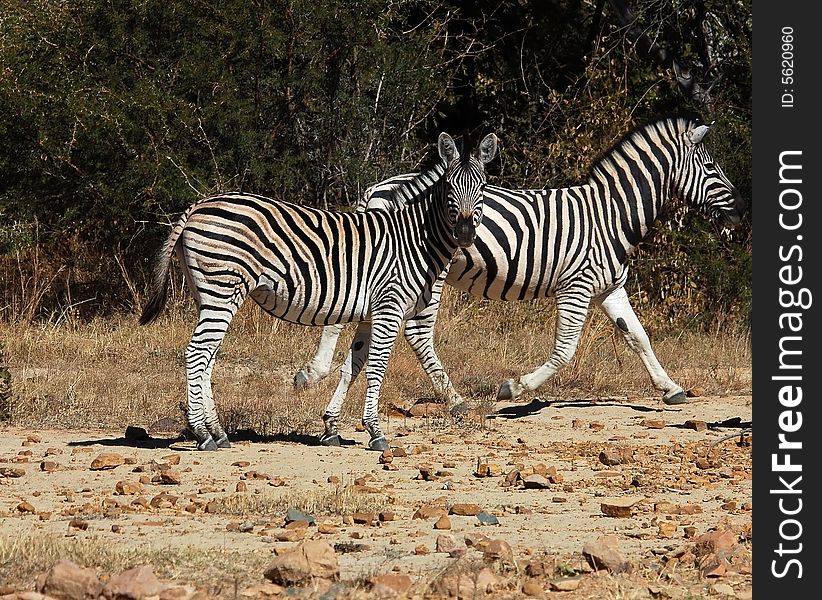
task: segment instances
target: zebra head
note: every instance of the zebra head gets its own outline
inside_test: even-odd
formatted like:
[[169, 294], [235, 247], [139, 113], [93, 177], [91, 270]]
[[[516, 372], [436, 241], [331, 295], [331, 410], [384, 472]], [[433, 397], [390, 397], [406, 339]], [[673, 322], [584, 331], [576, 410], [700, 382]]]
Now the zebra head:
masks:
[[445, 181], [447, 217], [454, 239], [460, 247], [465, 248], [473, 244], [477, 227], [481, 221], [483, 208], [483, 193], [486, 181], [485, 165], [493, 159], [496, 153], [498, 141], [493, 133], [486, 135], [480, 143], [476, 152], [467, 152], [465, 156], [461, 156], [453, 139], [445, 132], [439, 135], [438, 146], [439, 155], [446, 163]]
[[740, 222], [745, 208], [745, 203], [739, 191], [728, 179], [721, 168], [713, 159], [703, 143], [703, 139], [711, 126], [693, 122], [688, 125], [683, 135], [685, 151], [677, 192], [688, 202], [706, 215], [719, 221], [725, 226], [734, 227]]

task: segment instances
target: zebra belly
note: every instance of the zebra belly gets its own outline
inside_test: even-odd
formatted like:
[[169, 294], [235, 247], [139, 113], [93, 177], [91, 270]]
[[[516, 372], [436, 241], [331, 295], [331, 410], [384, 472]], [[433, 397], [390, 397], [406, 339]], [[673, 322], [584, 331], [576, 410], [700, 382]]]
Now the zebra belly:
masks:
[[307, 325], [325, 325], [338, 324], [368, 320], [370, 316], [368, 293], [364, 290], [359, 294], [337, 294], [335, 286], [326, 286], [323, 290], [316, 284], [323, 280], [315, 277], [308, 280], [292, 268], [287, 275], [279, 277], [264, 275], [259, 278], [257, 287], [249, 294], [267, 313], [292, 323]]

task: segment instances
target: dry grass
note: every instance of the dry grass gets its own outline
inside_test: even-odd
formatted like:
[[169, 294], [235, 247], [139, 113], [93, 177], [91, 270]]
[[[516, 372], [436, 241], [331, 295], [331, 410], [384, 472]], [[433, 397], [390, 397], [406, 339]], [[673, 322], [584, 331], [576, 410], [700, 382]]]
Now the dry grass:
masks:
[[[0, 339], [5, 339], [5, 360], [13, 376], [11, 400], [0, 411], [15, 425], [75, 428], [118, 428], [128, 424], [150, 428], [160, 419], [182, 420], [180, 405], [185, 400], [184, 352], [196, 319], [190, 302], [178, 299], [155, 325], [139, 327], [133, 314], [81, 323], [69, 317], [52, 324], [0, 324]], [[320, 328], [298, 327], [270, 317], [250, 302], [243, 306], [221, 346], [213, 377], [215, 399], [225, 425], [231, 431], [250, 429], [261, 435], [296, 433], [314, 435], [321, 431], [320, 416], [337, 382], [336, 372], [354, 332], [350, 327], [340, 340], [331, 377], [311, 389], [296, 393], [291, 383], [294, 372], [311, 359], [320, 335]], [[477, 404], [492, 408], [497, 387], [503, 379], [527, 373], [547, 359], [552, 346], [555, 309], [551, 300], [517, 303], [486, 302], [447, 288], [437, 325], [437, 350], [458, 390]], [[750, 336], [732, 323], [720, 323], [709, 333], [648, 327], [656, 354], [671, 376], [686, 389], [695, 385], [714, 395], [750, 393]], [[658, 397], [643, 366], [600, 311], [592, 312], [574, 360], [534, 394], [554, 399], [627, 397]], [[391, 357], [383, 389], [383, 409], [393, 403], [407, 406], [420, 397], [430, 397], [433, 388], [404, 340], [399, 340]], [[365, 387], [363, 375], [353, 384], [342, 421], [359, 422]], [[654, 318], [639, 315], [646, 324]]]
[[[149, 428], [164, 418], [182, 423], [181, 403], [185, 397], [183, 354], [195, 322], [191, 303], [178, 298], [155, 326], [139, 327], [133, 314], [82, 323], [70, 316], [42, 324], [0, 324], [0, 339], [4, 340], [4, 359], [13, 376], [11, 399], [0, 411], [12, 424], [25, 427], [122, 428], [129, 424]], [[336, 374], [309, 391], [295, 392], [291, 383], [294, 372], [312, 358], [321, 329], [299, 327], [271, 318], [248, 302], [237, 316], [220, 351], [213, 377], [216, 403], [229, 430], [252, 429], [262, 435], [297, 433], [315, 435], [321, 431], [321, 414], [336, 385]], [[475, 403], [492, 410], [497, 387], [503, 379], [528, 372], [546, 360], [552, 346], [555, 309], [552, 301], [509, 304], [478, 300], [447, 289], [437, 326], [437, 349], [459, 391]], [[0, 580], [29, 583], [63, 557], [97, 569], [100, 574], [112, 574], [140, 564], [151, 564], [160, 578], [199, 585], [215, 597], [237, 598], [237, 591], [257, 582], [270, 556], [234, 550], [120, 548], [88, 538], [57, 538], [34, 533], [13, 539], [0, 537]], [[654, 315], [639, 314], [648, 329], [657, 355], [672, 377], [685, 388], [700, 386], [710, 395], [751, 394], [750, 336], [733, 323], [718, 323], [712, 332], [694, 331], [655, 321]], [[574, 361], [535, 394], [544, 398], [561, 399], [628, 397], [659, 398], [641, 363], [600, 311], [592, 312]], [[318, 516], [382, 511], [389, 500], [384, 495], [358, 493], [349, 485], [305, 492], [286, 490], [281, 494], [229, 495], [222, 499], [218, 511], [225, 515], [280, 515], [290, 506]], [[383, 390], [383, 409], [391, 404], [406, 405], [431, 394], [432, 387], [406, 343], [400, 339], [391, 358]], [[628, 600], [644, 596], [645, 587], [625, 576], [596, 581], [598, 597]], [[354, 384], [342, 418], [348, 427], [360, 420], [365, 385], [364, 376]], [[411, 597], [425, 597], [451, 570], [418, 580]], [[368, 597], [366, 582], [371, 568], [346, 584], [348, 598]], [[350, 329], [342, 336], [335, 359], [335, 371], [354, 333]], [[405, 424], [401, 417], [382, 415], [387, 428]], [[428, 420], [424, 427], [439, 428], [451, 424], [446, 418]], [[460, 566], [476, 573], [479, 566], [460, 562]], [[517, 576], [508, 585], [522, 585]]]
[[264, 554], [224, 550], [203, 550], [191, 547], [184, 549], [169, 548], [155, 549], [123, 549], [93, 539], [83, 538], [67, 538], [40, 534], [12, 538], [0, 537], [0, 581], [21, 583], [35, 580], [38, 574], [47, 572], [60, 559], [70, 560], [82, 566], [95, 568], [99, 575], [112, 575], [143, 564], [151, 565], [156, 575], [161, 579], [178, 581], [181, 585], [196, 582], [199, 587], [207, 589], [215, 596], [236, 597], [236, 591], [259, 581], [259, 575], [272, 558]]

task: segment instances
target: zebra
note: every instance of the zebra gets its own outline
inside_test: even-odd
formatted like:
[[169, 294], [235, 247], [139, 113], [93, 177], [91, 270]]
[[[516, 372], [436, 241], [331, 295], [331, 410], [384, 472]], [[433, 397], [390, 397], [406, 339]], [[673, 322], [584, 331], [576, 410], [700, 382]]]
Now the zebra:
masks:
[[[430, 304], [433, 284], [438, 281], [458, 248], [470, 246], [482, 217], [486, 164], [496, 155], [497, 135], [488, 133], [475, 151], [460, 153], [452, 137], [443, 131], [437, 141], [439, 155], [447, 168], [409, 178], [393, 192], [414, 198], [400, 210], [359, 212], [327, 211], [246, 193], [223, 193], [198, 200], [184, 212], [159, 250], [148, 300], [138, 321], [143, 326], [155, 320], [165, 306], [171, 257], [176, 252], [198, 311], [198, 321], [185, 352], [187, 387], [187, 421], [201, 451], [230, 447], [230, 441], [218, 418], [210, 383], [216, 354], [231, 321], [244, 300], [250, 296], [265, 312], [292, 323], [323, 326], [353, 322], [360, 324], [349, 351], [345, 390], [366, 363], [367, 390], [362, 422], [370, 437], [368, 448], [385, 451], [389, 445], [379, 425], [378, 403], [388, 358], [403, 320]], [[335, 392], [323, 414], [324, 432], [319, 441], [326, 445], [342, 445], [337, 429], [342, 397]]]
[[[592, 164], [585, 182], [566, 188], [516, 190], [490, 185], [485, 186], [484, 216], [473, 245], [456, 253], [444, 280], [449, 285], [478, 297], [506, 301], [520, 301], [554, 296], [557, 306], [554, 347], [548, 359], [535, 370], [516, 379], [505, 379], [497, 393], [497, 400], [512, 400], [537, 389], [573, 358], [591, 305], [600, 307], [643, 363], [654, 386], [661, 391], [664, 404], [675, 405], [688, 401], [685, 391], [671, 379], [653, 352], [648, 335], [634, 312], [625, 289], [629, 258], [649, 232], [664, 204], [676, 195], [700, 212], [732, 228], [740, 222], [746, 204], [702, 142], [710, 128], [696, 115], [681, 113], [654, 119], [627, 132]], [[430, 305], [406, 323], [405, 334], [435, 388], [453, 414], [468, 408], [451, 383], [432, 345], [442, 281], [436, 282]], [[311, 385], [328, 374], [341, 327], [324, 328], [318, 350], [309, 366], [297, 372], [293, 380], [296, 386]], [[386, 192], [411, 174], [405, 174], [370, 187], [357, 210], [397, 209], [385, 199], [403, 200]]]

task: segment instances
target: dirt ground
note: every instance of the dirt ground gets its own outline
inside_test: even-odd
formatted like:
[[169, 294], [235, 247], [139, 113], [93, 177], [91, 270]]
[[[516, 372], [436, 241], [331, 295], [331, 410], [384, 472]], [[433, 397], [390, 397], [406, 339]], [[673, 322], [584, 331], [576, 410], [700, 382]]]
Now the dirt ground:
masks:
[[[470, 415], [461, 423], [445, 424], [439, 417], [394, 415], [382, 421], [394, 449], [392, 461], [366, 449], [367, 433], [341, 429], [348, 444], [341, 448], [322, 447], [299, 435], [268, 439], [235, 436], [232, 448], [200, 453], [172, 433], [150, 432], [148, 439], [129, 439], [124, 432], [0, 428], [0, 512], [0, 537], [46, 535], [98, 540], [122, 548], [214, 548], [273, 556], [296, 543], [284, 525], [285, 509], [262, 514], [262, 500], [281, 496], [310, 497], [324, 490], [347, 488], [374, 498], [373, 515], [319, 515], [304, 536], [323, 539], [336, 548], [343, 582], [381, 573], [402, 572], [416, 581], [431, 581], [459, 558], [437, 550], [439, 535], [448, 535], [462, 548], [466, 537], [478, 533], [507, 542], [513, 550], [517, 583], [500, 578], [501, 597], [624, 598], [751, 597], [752, 435], [752, 397], [693, 397], [687, 405], [665, 406], [654, 397], [588, 401], [499, 403], [481, 422]], [[583, 554], [583, 545], [607, 534], [615, 536], [618, 551], [631, 567], [626, 574], [596, 575]], [[550, 576], [523, 590], [529, 562], [540, 556], [552, 556], [556, 565], [578, 580], [575, 591], [552, 591]], [[476, 515], [449, 514], [450, 529], [436, 529], [437, 513], [414, 519], [419, 508], [433, 503], [448, 508], [461, 503], [474, 504], [497, 519], [498, 524], [482, 524]], [[716, 570], [697, 549], [701, 536], [714, 530], [732, 532], [734, 546]], [[104, 452], [120, 455], [109, 469], [92, 469], [92, 461]], [[247, 574], [250, 581], [265, 581], [261, 574]]]

